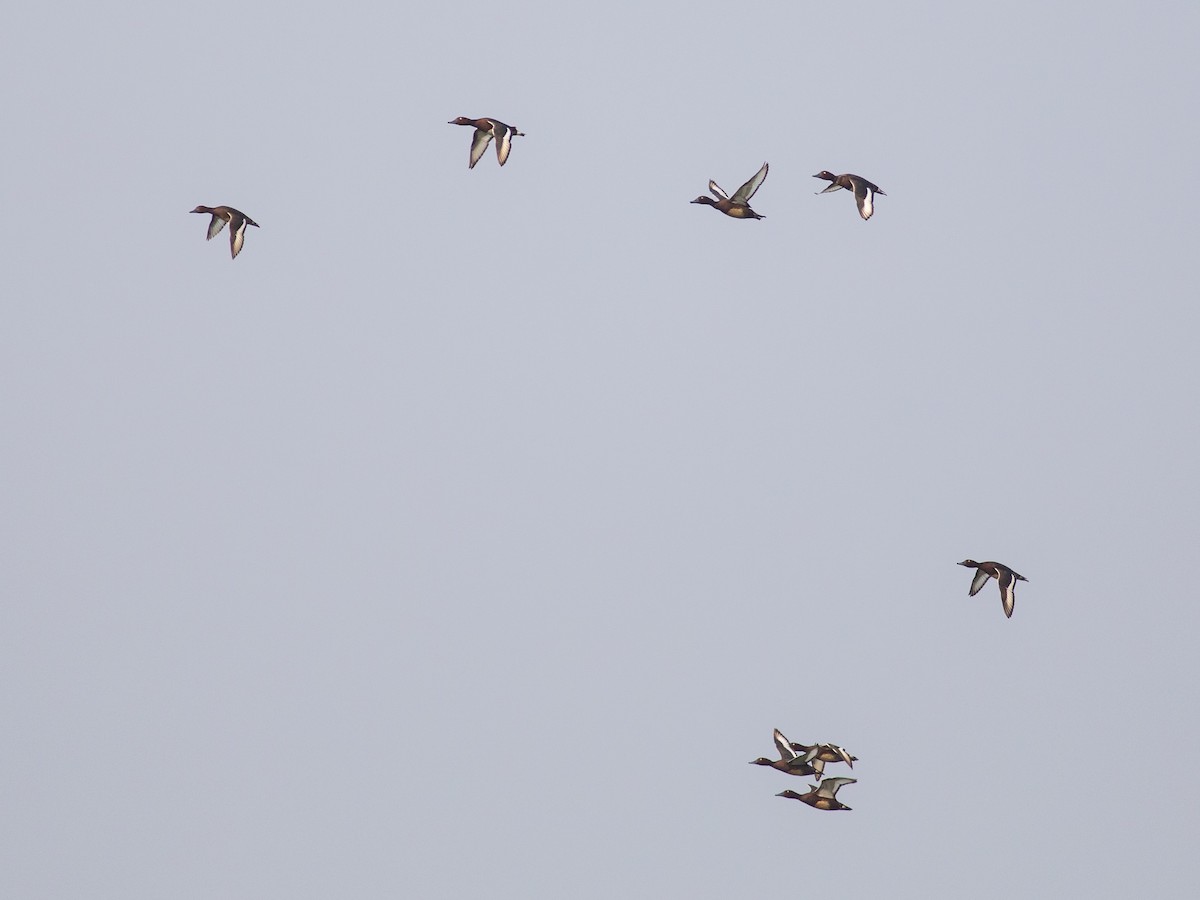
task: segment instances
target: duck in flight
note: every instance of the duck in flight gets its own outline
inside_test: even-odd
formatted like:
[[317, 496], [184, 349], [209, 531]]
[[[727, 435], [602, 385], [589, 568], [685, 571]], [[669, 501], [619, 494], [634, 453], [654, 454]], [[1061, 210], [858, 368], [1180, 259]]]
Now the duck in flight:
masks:
[[836, 799], [837, 792], [843, 785], [856, 783], [857, 779], [841, 777], [836, 778], [826, 778], [819, 787], [815, 785], [810, 785], [810, 791], [803, 794], [790, 790], [783, 791], [775, 796], [798, 800], [817, 809], [829, 811], [844, 810], [848, 811], [852, 809]]
[[499, 165], [504, 166], [510, 153], [513, 136], [526, 136], [514, 126], [510, 126], [494, 118], [486, 117], [475, 119], [460, 116], [448, 123], [475, 127], [470, 150], [469, 169], [473, 169], [482, 156], [488, 145], [494, 138], [496, 142], [496, 151]]
[[729, 216], [742, 219], [760, 219], [765, 217], [750, 209], [749, 202], [767, 176], [768, 165], [765, 161], [759, 171], [730, 197], [715, 181], [709, 180], [709, 190], [717, 199], [703, 195], [690, 202], [695, 204], [710, 205]]
[[846, 189], [852, 191], [855, 197], [859, 213], [863, 220], [869, 220], [873, 213], [873, 201], [876, 194], [886, 196], [885, 192], [876, 185], [857, 175], [851, 174], [834, 175], [828, 171], [824, 170], [812, 177], [831, 181], [830, 185], [818, 193], [823, 193]]
[[221, 205], [217, 207], [198, 206], [190, 213], [206, 213], [212, 216], [208, 229], [206, 240], [210, 240], [215, 236], [228, 224], [230, 228], [231, 258], [236, 258], [243, 247], [245, 231], [247, 225], [259, 227], [257, 223], [240, 211], [228, 206]]
[[991, 577], [997, 579], [1005, 615], [1011, 619], [1015, 603], [1015, 581], [1029, 581], [1027, 579], [1010, 568], [1002, 564], [992, 561], [978, 562], [968, 559], [957, 564], [966, 567], [971, 567], [977, 570], [970, 587], [969, 596], [973, 596], [978, 593]]

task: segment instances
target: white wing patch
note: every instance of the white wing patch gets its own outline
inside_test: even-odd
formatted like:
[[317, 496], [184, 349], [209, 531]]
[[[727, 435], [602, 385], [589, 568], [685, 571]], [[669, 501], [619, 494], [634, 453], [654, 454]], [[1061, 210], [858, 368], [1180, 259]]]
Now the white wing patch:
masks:
[[869, 220], [873, 214], [873, 191], [869, 188], [859, 182], [855, 182], [855, 194], [860, 214], [864, 220]]
[[978, 569], [972, 581], [969, 593], [969, 596], [975, 596], [991, 576], [984, 569]]
[[478, 129], [474, 132], [470, 154], [469, 169], [474, 167], [481, 157], [492, 139], [492, 134], [490, 130]]
[[1015, 579], [1009, 573], [1003, 573], [999, 581], [1002, 603], [1006, 617], [1011, 618], [1015, 604]]
[[786, 760], [793, 760], [797, 755], [795, 751], [790, 747], [790, 743], [784, 735], [776, 728], [773, 733], [774, 741], [780, 754], [781, 759]]
[[226, 224], [226, 220], [221, 216], [214, 214], [209, 226], [206, 239], [210, 240], [218, 234], [219, 234]]
[[826, 778], [822, 783], [818, 791], [818, 796], [822, 796], [833, 799], [842, 785], [856, 783], [857, 779], [837, 777], [838, 778]]
[[244, 241], [244, 236], [246, 228], [246, 222], [243, 218], [238, 224], [235, 230], [231, 225], [231, 250], [232, 258], [236, 258], [241, 251]]
[[498, 124], [494, 128], [496, 135], [496, 145], [497, 157], [500, 165], [503, 166], [507, 160], [511, 149], [512, 134], [510, 129], [506, 126]]

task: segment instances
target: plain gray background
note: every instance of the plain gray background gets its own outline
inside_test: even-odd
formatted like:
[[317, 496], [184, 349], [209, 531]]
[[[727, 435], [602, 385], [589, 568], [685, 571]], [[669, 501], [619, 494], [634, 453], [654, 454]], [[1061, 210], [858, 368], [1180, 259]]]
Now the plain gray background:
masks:
[[[12, 4], [4, 31], [2, 328], [0, 894], [14, 898], [559, 898], [812, 896], [946, 898], [1193, 896], [1197, 872], [1196, 337], [1196, 3], [686, 3], [582, 6], [517, 3]], [[806, 782], [745, 764], [772, 751], [772, 727], [799, 741], [835, 740], [861, 757], [841, 815], [771, 796]], [[468, 172], [470, 130], [445, 124], [457, 116], [495, 116], [524, 130], [503, 170], [490, 153]], [[732, 192], [767, 159], [772, 168], [745, 223], [690, 204], [712, 178]], [[970, 599], [966, 557], [1001, 560], [1028, 577], [1006, 621], [994, 582]], [[233, 204], [261, 223], [232, 262], [226, 232], [208, 244], [195, 205]], [[860, 173], [888, 191], [865, 224], [846, 192], [817, 197], [819, 170]]]

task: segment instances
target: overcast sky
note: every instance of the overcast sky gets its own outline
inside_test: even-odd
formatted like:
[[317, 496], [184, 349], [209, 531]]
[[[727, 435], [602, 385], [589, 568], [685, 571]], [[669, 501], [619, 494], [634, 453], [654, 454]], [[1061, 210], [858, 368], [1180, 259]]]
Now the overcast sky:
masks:
[[[1197, 155], [1197, 3], [963, 3], [339, 4], [14, 4], [3, 34], [0, 484], [0, 896], [32, 900], [427, 898], [1189, 897], [1196, 888], [1198, 694]], [[836, 815], [772, 796], [807, 781], [746, 763], [773, 750], [773, 727], [797, 741], [837, 741], [860, 757]], [[523, 130], [502, 170], [491, 151], [469, 172], [470, 131], [447, 120], [492, 115]], [[732, 192], [768, 160], [753, 222], [689, 204], [713, 179]], [[226, 233], [208, 243], [195, 205], [232, 204], [260, 223], [232, 262]], [[1006, 620], [994, 581], [972, 599], [963, 558], [1003, 561], [1027, 577]], [[866, 223], [845, 191], [817, 197], [820, 170], [860, 173], [887, 191]]]

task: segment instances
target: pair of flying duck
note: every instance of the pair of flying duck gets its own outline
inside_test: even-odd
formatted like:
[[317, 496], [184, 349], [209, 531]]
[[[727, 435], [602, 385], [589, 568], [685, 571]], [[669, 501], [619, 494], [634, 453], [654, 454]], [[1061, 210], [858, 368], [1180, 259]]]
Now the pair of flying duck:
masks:
[[[731, 196], [713, 181], [709, 181], [709, 190], [717, 199], [706, 196], [697, 197], [692, 203], [712, 206], [728, 216], [743, 219], [760, 219], [765, 217], [750, 209], [749, 202], [767, 176], [769, 165], [765, 161], [760, 170]], [[887, 196], [879, 187], [858, 175], [850, 174], [834, 175], [826, 170], [812, 176], [832, 182], [819, 194], [844, 189], [853, 191], [860, 216], [867, 221], [873, 214], [873, 203], [875, 194]]]
[[[495, 139], [498, 162], [501, 166], [505, 165], [511, 149], [512, 137], [525, 135], [516, 128], [492, 118], [471, 119], [459, 116], [449, 124], [468, 125], [475, 128], [470, 151], [469, 168], [473, 168], [482, 156], [491, 140]], [[246, 225], [260, 227], [249, 216], [231, 207], [223, 205], [213, 208], [198, 205], [192, 212], [212, 214], [206, 238], [211, 241], [226, 225], [230, 226], [231, 256], [235, 259], [243, 247]]]
[[791, 775], [815, 777], [821, 785], [810, 785], [810, 790], [802, 794], [787, 789], [776, 796], [799, 800], [817, 809], [826, 810], [851, 810], [835, 798], [838, 790], [845, 784], [856, 783], [857, 779], [840, 777], [822, 779], [825, 763], [844, 762], [852, 768], [857, 758], [841, 747], [831, 743], [806, 745], [790, 741], [776, 728], [773, 737], [780, 756], [780, 760], [771, 760], [764, 757], [752, 760], [750, 764], [770, 767]]

